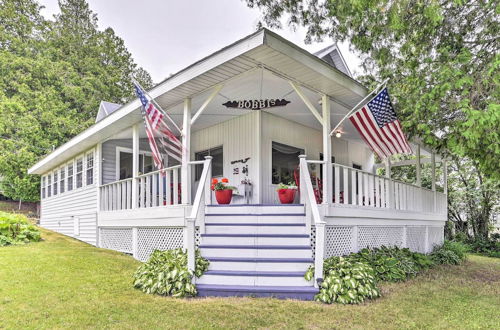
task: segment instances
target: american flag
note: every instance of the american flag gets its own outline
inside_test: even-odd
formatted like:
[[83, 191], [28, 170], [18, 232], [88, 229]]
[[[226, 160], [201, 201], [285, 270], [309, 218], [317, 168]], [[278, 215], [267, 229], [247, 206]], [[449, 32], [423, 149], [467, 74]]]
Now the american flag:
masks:
[[160, 170], [164, 168], [168, 161], [168, 156], [181, 162], [182, 152], [182, 142], [174, 135], [165, 121], [165, 119], [168, 115], [158, 108], [149, 100], [141, 86], [134, 82], [134, 85], [137, 96], [142, 103], [141, 112], [144, 120], [145, 128], [153, 158], [156, 168]]
[[402, 131], [401, 125], [397, 117], [393, 107], [386, 87], [360, 109], [351, 115], [349, 119], [359, 132], [365, 141], [378, 156], [383, 159], [395, 154], [411, 154], [412, 151], [406, 138]]

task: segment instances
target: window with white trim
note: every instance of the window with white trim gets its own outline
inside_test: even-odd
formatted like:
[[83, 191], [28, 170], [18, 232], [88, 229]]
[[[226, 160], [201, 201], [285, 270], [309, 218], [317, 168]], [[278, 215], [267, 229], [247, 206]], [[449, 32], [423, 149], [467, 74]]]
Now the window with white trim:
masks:
[[47, 176], [47, 197], [51, 197], [52, 193], [52, 175], [49, 173]]
[[46, 196], [46, 176], [42, 176], [41, 181], [41, 197], [43, 200]]
[[74, 174], [74, 164], [72, 161], [71, 163], [67, 165], [67, 191], [71, 191], [73, 190]]
[[58, 194], [58, 174], [57, 170], [53, 172], [53, 194], [54, 196]]
[[82, 187], [83, 185], [83, 157], [76, 159], [76, 187], [77, 189]]
[[60, 170], [59, 179], [59, 189], [60, 193], [64, 193], [65, 191], [65, 176], [66, 174], [65, 169], [63, 166]]
[[92, 185], [94, 182], [94, 152], [92, 151], [86, 155], [86, 185]]

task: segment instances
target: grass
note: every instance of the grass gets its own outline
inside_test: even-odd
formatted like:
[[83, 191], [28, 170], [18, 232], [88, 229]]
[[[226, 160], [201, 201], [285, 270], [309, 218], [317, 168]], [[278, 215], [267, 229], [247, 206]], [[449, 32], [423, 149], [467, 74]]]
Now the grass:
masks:
[[438, 267], [404, 283], [394, 284], [382, 284], [383, 298], [357, 306], [325, 305], [314, 302], [286, 300], [243, 298], [178, 299], [143, 294], [131, 287], [131, 276], [140, 263], [121, 253], [96, 248], [53, 232], [43, 231], [45, 241], [26, 245], [0, 248], [0, 329], [27, 328], [237, 328], [447, 328], [500, 328], [500, 259], [473, 256], [462, 266]]

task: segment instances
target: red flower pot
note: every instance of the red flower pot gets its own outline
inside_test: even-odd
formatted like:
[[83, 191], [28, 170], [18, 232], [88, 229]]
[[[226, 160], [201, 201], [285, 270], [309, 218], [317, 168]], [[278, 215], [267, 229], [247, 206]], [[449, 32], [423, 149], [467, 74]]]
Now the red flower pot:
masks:
[[280, 189], [276, 192], [278, 192], [278, 196], [282, 204], [289, 204], [293, 203], [297, 189]]
[[230, 204], [232, 198], [233, 190], [231, 189], [227, 189], [223, 190], [216, 190], [215, 192], [215, 196], [218, 203], [219, 204]]

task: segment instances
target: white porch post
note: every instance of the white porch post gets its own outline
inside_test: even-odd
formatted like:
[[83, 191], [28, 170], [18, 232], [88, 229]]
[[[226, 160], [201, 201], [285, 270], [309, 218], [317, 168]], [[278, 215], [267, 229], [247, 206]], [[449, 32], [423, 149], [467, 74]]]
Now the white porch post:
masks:
[[[328, 204], [332, 202], [332, 193], [333, 189], [332, 180], [332, 171], [331, 154], [332, 152], [330, 130], [331, 132], [330, 111], [330, 98], [326, 95], [322, 95], [322, 102], [323, 140], [323, 158], [324, 162], [323, 167], [323, 199], [322, 204]], [[340, 201], [335, 201], [338, 203]]]
[[191, 186], [189, 162], [190, 160], [190, 146], [191, 124], [191, 99], [187, 97], [184, 101], [183, 121], [182, 136], [182, 148], [181, 177], [181, 204], [191, 204]]
[[437, 202], [436, 185], [436, 169], [435, 154], [433, 151], [431, 154], [431, 167], [432, 187], [432, 191], [434, 192], [433, 205], [433, 210], [436, 211]]
[[420, 187], [421, 187], [421, 151], [420, 144], [417, 144], [416, 153], [416, 185]]
[[443, 184], [444, 194], [447, 195], [448, 195], [448, 182], [447, 178], [448, 174], [447, 162], [444, 158], [442, 161], [443, 173]]
[[132, 210], [138, 207], [139, 194], [138, 193], [138, 182], [137, 177], [139, 174], [139, 124], [132, 125], [132, 161], [133, 165], [132, 170], [132, 206]]
[[391, 163], [390, 158], [387, 158], [385, 164], [385, 175], [389, 182], [388, 188], [389, 192], [387, 201], [388, 207], [389, 208], [394, 208], [394, 183], [391, 178]]

